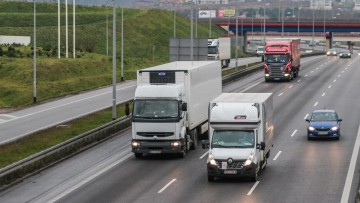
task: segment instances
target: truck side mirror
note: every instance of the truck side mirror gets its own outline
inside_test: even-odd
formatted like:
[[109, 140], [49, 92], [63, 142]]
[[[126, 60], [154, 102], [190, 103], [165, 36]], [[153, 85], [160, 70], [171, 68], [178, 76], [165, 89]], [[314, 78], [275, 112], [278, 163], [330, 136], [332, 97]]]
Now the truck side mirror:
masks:
[[187, 103], [182, 103], [181, 109], [183, 110], [181, 111], [187, 111]]
[[204, 149], [208, 149], [210, 144], [209, 141], [210, 140], [202, 140], [202, 148]]
[[340, 122], [344, 119], [338, 119], [338, 122]]
[[305, 119], [305, 121], [310, 122], [310, 119]]
[[265, 150], [265, 142], [261, 142], [260, 144], [257, 144], [257, 148], [261, 150]]

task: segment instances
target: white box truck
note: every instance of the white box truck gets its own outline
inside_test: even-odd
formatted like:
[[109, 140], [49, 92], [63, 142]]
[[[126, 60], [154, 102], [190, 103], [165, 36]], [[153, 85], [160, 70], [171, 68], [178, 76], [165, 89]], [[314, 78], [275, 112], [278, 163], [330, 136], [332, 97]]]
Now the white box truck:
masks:
[[207, 132], [208, 126], [208, 103], [222, 93], [222, 86], [220, 62], [216, 61], [176, 61], [169, 63], [145, 69], [139, 70], [137, 74], [137, 86], [134, 98], [132, 117], [132, 139], [131, 146], [136, 158], [142, 157], [144, 153], [150, 154], [175, 153], [183, 157], [190, 148], [195, 149], [197, 146], [198, 136]]
[[230, 62], [231, 56], [231, 39], [228, 37], [221, 37], [217, 39], [208, 39], [208, 60], [220, 60], [221, 62], [221, 67], [223, 68], [228, 67]]
[[258, 177], [258, 172], [266, 166], [270, 153], [270, 149], [273, 145], [273, 99], [271, 93], [223, 93], [209, 103], [209, 140], [202, 142], [202, 148], [209, 148], [207, 164], [208, 181], [212, 182], [217, 177], [249, 177], [255, 182]]

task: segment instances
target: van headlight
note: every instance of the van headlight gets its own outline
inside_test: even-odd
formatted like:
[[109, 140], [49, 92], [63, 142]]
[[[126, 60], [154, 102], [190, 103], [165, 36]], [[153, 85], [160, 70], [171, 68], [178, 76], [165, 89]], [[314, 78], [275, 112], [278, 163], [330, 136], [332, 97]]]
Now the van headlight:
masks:
[[208, 159], [208, 163], [212, 164], [210, 165], [215, 165], [216, 167], [216, 162], [213, 156], [211, 155], [213, 154], [209, 154]]
[[245, 162], [244, 166], [249, 166], [253, 161], [253, 157], [254, 159], [253, 153], [250, 153], [250, 154]]

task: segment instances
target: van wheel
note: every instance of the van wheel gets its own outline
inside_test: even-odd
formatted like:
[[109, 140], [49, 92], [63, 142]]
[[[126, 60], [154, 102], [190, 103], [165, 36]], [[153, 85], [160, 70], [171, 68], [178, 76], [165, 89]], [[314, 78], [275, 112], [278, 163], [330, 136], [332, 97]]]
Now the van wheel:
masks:
[[256, 173], [251, 177], [251, 181], [256, 182], [258, 179], [258, 172], [254, 172]]
[[214, 182], [215, 178], [214, 176], [208, 175], [208, 182]]
[[198, 142], [198, 137], [196, 129], [192, 130], [190, 133], [190, 137], [192, 141], [190, 149], [195, 150], [197, 148]]

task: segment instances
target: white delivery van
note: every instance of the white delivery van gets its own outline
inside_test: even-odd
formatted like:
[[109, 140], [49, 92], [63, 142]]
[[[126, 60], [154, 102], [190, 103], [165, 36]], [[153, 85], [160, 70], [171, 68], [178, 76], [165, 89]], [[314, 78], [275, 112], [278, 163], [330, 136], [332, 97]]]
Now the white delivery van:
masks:
[[203, 141], [202, 148], [209, 148], [209, 152], [207, 164], [208, 181], [214, 181], [215, 177], [250, 177], [253, 182], [257, 180], [259, 171], [265, 167], [273, 144], [273, 99], [271, 93], [223, 93], [209, 103], [209, 140]]

